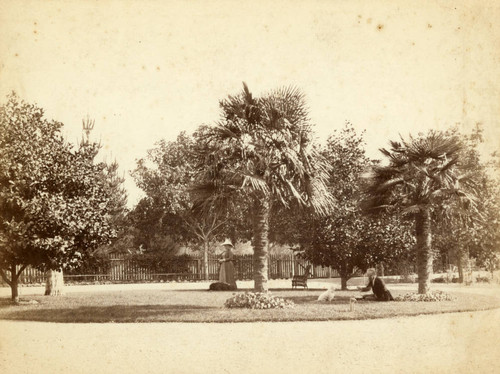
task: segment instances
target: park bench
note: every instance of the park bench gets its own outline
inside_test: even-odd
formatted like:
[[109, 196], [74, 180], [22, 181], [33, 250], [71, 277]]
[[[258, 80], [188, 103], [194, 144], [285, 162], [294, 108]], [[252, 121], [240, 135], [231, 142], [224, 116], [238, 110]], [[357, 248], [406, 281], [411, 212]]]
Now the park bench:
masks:
[[297, 287], [303, 287], [304, 289], [308, 288], [307, 281], [308, 278], [311, 265], [307, 265], [305, 268], [304, 274], [302, 275], [294, 275], [292, 279], [292, 289], [296, 288]]

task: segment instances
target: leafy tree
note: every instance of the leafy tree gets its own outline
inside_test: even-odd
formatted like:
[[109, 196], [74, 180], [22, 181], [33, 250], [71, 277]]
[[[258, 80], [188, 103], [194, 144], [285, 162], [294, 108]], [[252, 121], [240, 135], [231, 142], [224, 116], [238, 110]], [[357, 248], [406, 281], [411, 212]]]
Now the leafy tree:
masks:
[[11, 286], [13, 300], [18, 297], [18, 279], [23, 270], [29, 265], [45, 270], [57, 270], [78, 264], [83, 254], [110, 240], [114, 233], [109, 221], [109, 197], [102, 175], [106, 164], [93, 162], [100, 146], [94, 143], [82, 144], [76, 151], [64, 140], [61, 134], [62, 123], [45, 120], [42, 109], [20, 100], [15, 94], [11, 94], [6, 104], [0, 107], [0, 275]]
[[112, 222], [114, 227], [122, 227], [127, 211], [126, 204], [127, 206], [127, 193], [123, 185], [125, 180], [123, 176], [120, 176], [118, 170], [119, 166], [117, 162], [114, 161], [110, 163], [104, 163], [104, 167], [102, 171], [102, 177], [104, 186], [107, 191], [107, 196], [109, 196], [109, 200], [108, 207]]
[[117, 161], [104, 164], [101, 177], [105, 188], [109, 197], [108, 212], [110, 225], [117, 234], [108, 242], [92, 250], [83, 252], [80, 261], [72, 266], [65, 269], [65, 273], [70, 275], [107, 273], [110, 267], [109, 258], [109, 254], [113, 252], [123, 252], [129, 250], [134, 246], [129, 233], [131, 229], [126, 215], [128, 211], [126, 207], [127, 199], [127, 194], [123, 186], [124, 178], [119, 175], [118, 166]]
[[346, 289], [348, 280], [359, 270], [363, 271], [368, 267], [384, 261], [392, 264], [408, 252], [408, 248], [412, 241], [408, 239], [408, 227], [388, 216], [379, 217], [375, 220], [364, 216], [359, 207], [361, 175], [372, 162], [365, 156], [363, 134], [357, 134], [351, 123], [347, 123], [341, 131], [336, 131], [330, 136], [322, 153], [324, 157], [332, 166], [328, 183], [329, 190], [336, 200], [336, 207], [328, 215], [320, 217], [298, 212], [287, 216], [283, 211], [276, 216], [277, 230], [282, 232], [276, 239], [294, 242], [306, 257], [314, 263], [332, 267], [340, 273], [342, 289]]
[[[453, 200], [443, 204], [441, 208], [434, 213], [436, 219], [434, 232], [435, 246], [441, 256], [457, 265], [459, 276], [459, 282], [464, 282], [464, 265], [470, 263], [471, 256], [480, 264], [487, 264], [481, 260], [488, 258], [494, 258], [494, 244], [497, 231], [495, 225], [495, 213], [500, 212], [497, 207], [498, 191], [498, 183], [492, 176], [497, 174], [498, 168], [496, 154], [491, 155], [485, 162], [481, 156], [478, 148], [479, 144], [483, 142], [482, 127], [479, 123], [472, 133], [467, 135], [461, 135], [462, 143], [460, 158], [457, 163], [458, 167], [474, 175], [476, 193], [480, 198], [475, 203], [476, 209], [463, 212]], [[458, 128], [452, 128], [446, 132], [450, 135], [460, 135]]]
[[165, 253], [161, 253], [158, 243], [164, 240], [174, 240], [179, 243], [190, 244], [201, 247], [204, 255], [204, 269], [205, 279], [209, 280], [208, 265], [208, 255], [212, 250], [214, 243], [223, 231], [225, 220], [222, 214], [202, 215], [197, 213], [193, 208], [190, 190], [194, 181], [196, 160], [194, 138], [182, 132], [175, 141], [169, 142], [162, 140], [156, 144], [155, 148], [149, 150], [145, 158], [138, 160], [136, 169], [132, 173], [137, 185], [145, 192], [146, 197], [141, 200], [131, 216], [134, 227], [138, 230], [136, 234], [137, 244], [142, 245], [145, 251], [149, 251], [149, 257], [154, 263], [155, 254], [159, 261], [173, 260], [176, 253], [168, 246], [164, 246]]
[[464, 281], [464, 266], [472, 260], [476, 262], [476, 265], [484, 267], [491, 272], [496, 269], [500, 255], [500, 193], [497, 181], [489, 176], [487, 172], [487, 165], [480, 164], [476, 166], [476, 175], [480, 176], [477, 190], [480, 197], [476, 203], [477, 209], [465, 218], [455, 213], [441, 212], [442, 219], [437, 222], [434, 232], [436, 247], [442, 257], [446, 258], [449, 262], [457, 265], [460, 283]]
[[474, 179], [468, 172], [465, 163], [459, 164], [463, 144], [457, 135], [431, 131], [415, 138], [410, 136], [408, 141], [402, 139], [401, 143], [392, 141], [390, 150], [382, 149], [383, 154], [388, 160], [388, 165], [375, 165], [367, 177], [366, 197], [364, 201], [364, 206], [367, 211], [373, 213], [383, 211], [391, 213], [398, 212], [414, 219], [415, 225], [417, 268], [419, 282], [418, 293], [428, 293], [433, 262], [433, 254], [431, 240], [432, 214], [446, 204], [453, 210], [474, 207], [475, 185]]
[[[123, 185], [124, 181], [124, 177], [119, 175], [119, 166], [116, 160], [111, 162], [102, 164], [104, 166], [100, 175], [103, 185], [106, 190], [106, 195], [110, 198], [107, 204], [110, 224], [116, 232], [116, 237], [112, 238], [110, 242], [100, 246], [93, 250], [82, 253], [82, 257], [78, 264], [69, 268], [65, 269], [67, 274], [83, 274], [106, 273], [110, 267], [108, 254], [112, 252], [116, 252], [118, 248], [125, 247], [129, 249], [131, 246], [128, 223], [126, 219], [127, 209], [127, 193]], [[81, 141], [81, 145], [87, 146], [91, 143], [90, 136], [96, 122], [92, 120], [88, 119], [82, 121], [83, 129], [84, 134]]]
[[259, 98], [254, 98], [244, 83], [243, 91], [235, 96], [230, 96], [220, 102], [222, 112], [220, 121], [214, 127], [205, 127], [198, 133], [199, 145], [198, 154], [201, 161], [200, 180], [195, 189], [198, 204], [201, 208], [219, 211], [220, 207], [227, 207], [228, 202], [239, 202], [235, 205], [248, 207], [252, 220], [252, 244], [254, 252], [254, 286], [257, 291], [267, 290], [267, 259], [269, 224], [269, 217], [273, 204], [289, 205], [291, 201], [295, 201], [301, 206], [310, 207], [319, 213], [326, 213], [332, 205], [332, 199], [326, 188], [326, 183], [328, 176], [328, 165], [320, 154], [313, 142], [313, 136], [306, 108], [304, 95], [297, 88], [281, 88]]
[[407, 224], [398, 222], [392, 216], [380, 216], [377, 220], [365, 217], [357, 210], [348, 215], [342, 212], [320, 219], [308, 220], [309, 224], [302, 225], [302, 233], [308, 233], [302, 236], [300, 249], [304, 250], [303, 255], [314, 263], [332, 267], [339, 273], [341, 280], [341, 289], [346, 290], [348, 280], [360, 272], [364, 272], [367, 268], [384, 264], [390, 268], [396, 268], [402, 263], [411, 262], [410, 250], [413, 243]]
[[182, 273], [188, 271], [187, 263], [190, 259], [188, 255], [177, 256], [179, 247], [170, 237], [157, 235], [150, 240], [147, 248], [140, 247], [139, 251], [132, 254], [131, 259], [135, 261], [140, 266], [148, 269], [157, 273]]
[[476, 235], [472, 244], [470, 253], [476, 260], [478, 265], [483, 266], [493, 274], [493, 271], [499, 268], [500, 264], [500, 191], [498, 183], [494, 180], [489, 179], [485, 192], [480, 202], [480, 209], [483, 213], [483, 218], [475, 231]]

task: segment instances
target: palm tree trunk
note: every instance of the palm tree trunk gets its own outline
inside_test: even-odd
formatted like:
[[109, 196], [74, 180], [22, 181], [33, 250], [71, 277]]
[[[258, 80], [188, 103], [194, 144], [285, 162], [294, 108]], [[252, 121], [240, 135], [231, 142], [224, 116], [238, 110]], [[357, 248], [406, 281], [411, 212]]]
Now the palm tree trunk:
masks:
[[270, 210], [269, 200], [256, 198], [254, 200], [253, 233], [253, 245], [254, 255], [253, 253], [254, 288], [256, 292], [263, 292], [268, 290], [267, 279], [268, 281], [268, 226]]
[[416, 219], [417, 260], [418, 286], [418, 294], [424, 294], [430, 291], [430, 274], [432, 274], [432, 270], [433, 260], [431, 244], [431, 218], [429, 209], [424, 209], [417, 214]]

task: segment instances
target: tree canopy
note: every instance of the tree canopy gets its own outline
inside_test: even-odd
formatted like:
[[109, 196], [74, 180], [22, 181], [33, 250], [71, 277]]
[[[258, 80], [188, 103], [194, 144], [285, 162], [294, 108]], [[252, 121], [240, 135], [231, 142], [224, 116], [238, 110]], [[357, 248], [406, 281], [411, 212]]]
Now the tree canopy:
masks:
[[61, 131], [62, 123], [46, 120], [42, 109], [19, 99], [15, 94], [11, 94], [6, 104], [0, 107], [0, 275], [11, 286], [13, 298], [17, 297], [17, 280], [24, 268], [29, 265], [46, 270], [57, 269], [77, 264], [85, 253], [110, 240], [116, 234], [109, 220], [112, 207], [109, 183], [105, 177], [106, 164], [94, 162], [99, 149], [99, 144], [83, 142], [76, 150], [62, 138]]
[[368, 213], [384, 211], [392, 213], [396, 212], [413, 218], [415, 222], [417, 265], [419, 281], [419, 293], [427, 293], [430, 285], [430, 274], [432, 273], [433, 257], [431, 228], [433, 223], [431, 214], [446, 206], [455, 211], [459, 209], [468, 210], [475, 208], [476, 194], [476, 181], [474, 173], [470, 173], [463, 159], [463, 143], [457, 134], [434, 131], [430, 131], [426, 134], [420, 134], [416, 137], [409, 136], [409, 140], [401, 139], [401, 142], [391, 141], [389, 150], [383, 148], [381, 151], [388, 161], [388, 165], [375, 165], [367, 176], [367, 183], [365, 191], [364, 207]]
[[297, 202], [300, 206], [309, 207], [320, 213], [326, 213], [333, 204], [325, 183], [328, 177], [328, 165], [323, 159], [314, 143], [312, 130], [306, 107], [305, 98], [301, 91], [293, 87], [280, 88], [260, 97], [254, 97], [244, 83], [243, 90], [237, 95], [228, 97], [220, 102], [221, 112], [221, 119], [215, 126], [207, 127], [198, 135], [200, 147], [198, 152], [201, 162], [204, 166], [199, 173], [199, 182], [196, 189], [198, 205], [206, 209], [225, 207], [228, 202], [241, 201], [251, 210], [252, 222], [252, 243], [254, 251], [254, 272], [255, 289], [261, 291], [267, 289], [267, 259], [268, 229], [270, 209], [273, 204], [281, 204], [287, 206], [292, 202]]
[[361, 195], [361, 176], [373, 162], [365, 155], [363, 134], [358, 134], [349, 122], [343, 129], [334, 132], [328, 139], [326, 145], [322, 150], [322, 155], [331, 166], [328, 188], [336, 203], [335, 208], [326, 216], [316, 216], [303, 211], [288, 215], [282, 211], [275, 220], [278, 240], [287, 241], [301, 251], [303, 255], [314, 263], [333, 267], [340, 275], [343, 290], [347, 287], [347, 281], [358, 271], [384, 261], [391, 264], [407, 255], [412, 243], [408, 230], [408, 224], [390, 216], [382, 216], [375, 219], [365, 216], [359, 206]]

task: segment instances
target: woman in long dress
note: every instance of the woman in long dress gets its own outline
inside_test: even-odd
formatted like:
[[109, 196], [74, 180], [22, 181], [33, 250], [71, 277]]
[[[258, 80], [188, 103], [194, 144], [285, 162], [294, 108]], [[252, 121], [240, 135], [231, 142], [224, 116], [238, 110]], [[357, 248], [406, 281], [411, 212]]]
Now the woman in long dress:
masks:
[[224, 248], [224, 252], [221, 259], [219, 261], [221, 264], [219, 274], [219, 281], [226, 283], [237, 289], [235, 278], [233, 260], [233, 255], [232, 250], [233, 246], [230, 240], [226, 238], [226, 241], [222, 245]]

